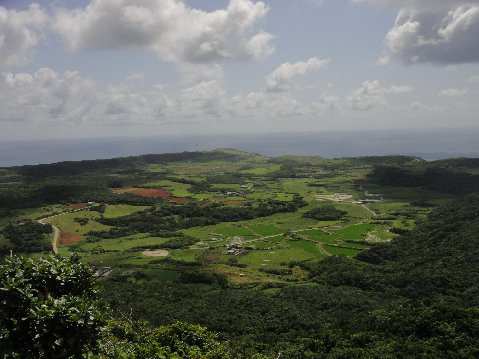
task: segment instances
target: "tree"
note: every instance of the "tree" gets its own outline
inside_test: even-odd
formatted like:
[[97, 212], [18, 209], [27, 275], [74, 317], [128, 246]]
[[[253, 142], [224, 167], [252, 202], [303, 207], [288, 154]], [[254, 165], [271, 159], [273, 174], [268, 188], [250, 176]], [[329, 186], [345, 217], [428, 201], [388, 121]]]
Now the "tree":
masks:
[[340, 210], [331, 205], [327, 204], [329, 205], [324, 205], [320, 207], [315, 208], [304, 213], [303, 217], [307, 218], [311, 218], [320, 221], [335, 220], [339, 219], [347, 213], [346, 211]]
[[127, 320], [114, 320], [109, 322], [107, 332], [103, 339], [102, 348], [103, 357], [112, 358], [148, 359], [153, 358], [186, 359], [230, 359], [226, 344], [218, 341], [218, 336], [201, 326], [180, 322], [155, 329], [146, 323]]
[[86, 265], [79, 262], [79, 257], [75, 255], [66, 258], [57, 255], [35, 260], [23, 257], [7, 257], [5, 265], [0, 266], [0, 355], [4, 358], [81, 358], [89, 352], [94, 352], [97, 348], [97, 343], [104, 324], [104, 320], [98, 308], [98, 303], [95, 299], [96, 293], [93, 287], [94, 280], [93, 270]]

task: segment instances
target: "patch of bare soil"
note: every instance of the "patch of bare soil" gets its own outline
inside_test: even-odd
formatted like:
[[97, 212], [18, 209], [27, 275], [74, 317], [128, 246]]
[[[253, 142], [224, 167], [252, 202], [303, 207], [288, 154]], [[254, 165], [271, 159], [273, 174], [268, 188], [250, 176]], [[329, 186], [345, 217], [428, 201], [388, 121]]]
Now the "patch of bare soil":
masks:
[[132, 188], [114, 189], [113, 192], [119, 194], [129, 193], [141, 196], [152, 197], [160, 197], [172, 201], [183, 204], [187, 203], [191, 200], [188, 198], [175, 197], [171, 195], [171, 193], [164, 189], [142, 188], [136, 188], [130, 187]]
[[84, 203], [80, 203], [76, 204], [71, 204], [65, 207], [68, 209], [76, 209], [76, 210], [85, 208], [86, 206], [86, 204]]
[[169, 252], [166, 250], [150, 250], [148, 251], [143, 251], [142, 254], [146, 256], [153, 257], [164, 257], [168, 256]]
[[69, 245], [77, 242], [84, 238], [82, 235], [76, 234], [69, 232], [61, 230], [60, 235], [59, 245]]

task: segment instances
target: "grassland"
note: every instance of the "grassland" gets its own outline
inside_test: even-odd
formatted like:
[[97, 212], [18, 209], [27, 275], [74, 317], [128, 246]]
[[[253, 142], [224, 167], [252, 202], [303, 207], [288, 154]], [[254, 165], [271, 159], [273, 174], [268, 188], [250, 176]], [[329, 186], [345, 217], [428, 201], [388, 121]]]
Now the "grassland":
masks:
[[142, 211], [150, 207], [146, 206], [136, 206], [121, 204], [119, 205], [108, 205], [103, 215], [106, 218], [115, 218], [129, 215], [138, 212]]

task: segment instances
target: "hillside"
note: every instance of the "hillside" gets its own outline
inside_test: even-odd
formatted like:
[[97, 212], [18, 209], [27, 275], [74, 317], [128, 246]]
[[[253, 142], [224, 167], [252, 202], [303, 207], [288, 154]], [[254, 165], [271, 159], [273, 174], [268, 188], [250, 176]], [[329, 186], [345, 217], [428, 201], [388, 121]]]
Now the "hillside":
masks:
[[431, 162], [412, 157], [398, 156], [331, 159], [291, 156], [273, 158], [224, 149], [208, 152], [142, 156], [120, 159], [5, 168], [0, 170], [1, 248], [38, 257], [46, 244], [54, 239], [54, 230], [33, 220], [39, 219], [59, 229], [58, 247], [61, 255], [78, 254], [83, 262], [108, 270], [108, 276], [98, 282], [101, 296], [116, 317], [123, 318], [127, 312], [135, 320], [146, 320], [153, 326], [170, 325], [178, 321], [199, 324], [217, 333], [234, 358], [249, 358], [258, 352], [275, 359], [281, 351], [281, 358], [418, 358], [470, 358], [478, 354], [477, 331], [478, 252], [479, 197], [474, 194], [479, 184], [475, 161], [462, 159]]

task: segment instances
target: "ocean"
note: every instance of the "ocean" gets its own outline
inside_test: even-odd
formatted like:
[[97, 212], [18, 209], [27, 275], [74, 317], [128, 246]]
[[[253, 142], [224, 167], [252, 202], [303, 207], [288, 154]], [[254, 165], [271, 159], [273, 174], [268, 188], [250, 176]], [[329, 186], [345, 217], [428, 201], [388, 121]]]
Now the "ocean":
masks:
[[0, 141], [0, 167], [83, 160], [175, 152], [212, 150], [218, 148], [233, 148], [238, 150], [257, 153], [271, 157], [283, 155], [295, 155], [318, 156], [329, 158], [380, 155], [407, 155], [418, 156], [428, 160], [458, 157], [479, 157], [479, 129], [450, 129], [444, 130], [348, 131], [329, 131], [313, 133], [248, 134], [166, 136], [162, 137], [67, 139], [24, 141]]

